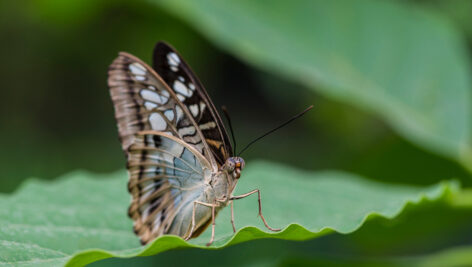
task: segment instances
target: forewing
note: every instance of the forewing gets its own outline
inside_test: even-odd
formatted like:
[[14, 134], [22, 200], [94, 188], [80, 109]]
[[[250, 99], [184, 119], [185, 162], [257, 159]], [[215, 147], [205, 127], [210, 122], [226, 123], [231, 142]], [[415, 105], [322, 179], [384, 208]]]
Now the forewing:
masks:
[[228, 157], [232, 156], [232, 150], [226, 130], [219, 115], [207, 93], [199, 80], [179, 54], [171, 47], [160, 41], [155, 47], [154, 52], [153, 67], [156, 71], [176, 94], [183, 98], [182, 102], [189, 107], [191, 114], [204, 135], [204, 137], [209, 146], [214, 157], [219, 165], [222, 165]]
[[[192, 204], [196, 200], [203, 195], [205, 175], [209, 176], [211, 166], [202, 155], [191, 146], [174, 137], [161, 132], [151, 131], [144, 131], [137, 134], [133, 144], [129, 147], [128, 162], [128, 170], [130, 178], [128, 188], [133, 198], [129, 210], [129, 215], [134, 221], [134, 230], [144, 244], [163, 234], [169, 233], [173, 221], [177, 213]], [[176, 234], [174, 228], [172, 234]]]
[[[115, 115], [117, 122], [123, 150], [126, 152], [131, 145], [137, 133], [144, 130], [152, 130], [164, 132], [179, 138], [194, 147], [211, 162], [215, 161], [208, 145], [203, 140], [205, 139], [195, 120], [191, 114], [192, 106], [187, 107], [183, 102], [186, 98], [181, 94], [177, 94], [171, 89], [167, 85], [149, 66], [137, 58], [129, 54], [121, 52], [109, 67], [109, 73], [108, 83], [115, 110]], [[186, 95], [190, 95], [194, 92], [189, 88]]]

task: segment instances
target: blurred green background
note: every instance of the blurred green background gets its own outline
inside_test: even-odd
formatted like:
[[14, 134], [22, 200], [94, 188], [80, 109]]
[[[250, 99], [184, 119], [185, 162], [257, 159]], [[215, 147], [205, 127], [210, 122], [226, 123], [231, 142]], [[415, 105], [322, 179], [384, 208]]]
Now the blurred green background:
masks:
[[[239, 147], [312, 103], [316, 107], [303, 118], [263, 140], [246, 152], [244, 156], [249, 165], [254, 157], [281, 162], [307, 170], [341, 169], [383, 182], [422, 185], [455, 178], [465, 187], [472, 185], [470, 150], [456, 157], [432, 141], [426, 141], [394, 116], [371, 104], [366, 105], [356, 97], [339, 97], [339, 91], [331, 90], [322, 73], [312, 81], [288, 67], [272, 67], [250, 37], [254, 15], [238, 11], [238, 5], [248, 5], [248, 1], [213, 2], [203, 1], [192, 9], [191, 1], [170, 3], [166, 1], [35, 0], [31, 1], [0, 1], [0, 59], [1, 90], [0, 121], [0, 159], [2, 170], [0, 178], [0, 192], [12, 192], [28, 177], [51, 179], [75, 169], [109, 172], [124, 168], [125, 162], [118, 140], [112, 105], [106, 84], [107, 67], [120, 51], [127, 51], [150, 63], [153, 46], [159, 40], [165, 40], [176, 48], [197, 73], [217, 106], [226, 105], [230, 111]], [[376, 264], [375, 259], [393, 263], [397, 257], [413, 257], [432, 254], [459, 246], [472, 244], [472, 212], [469, 208], [432, 205], [418, 210], [411, 208], [396, 220], [375, 219], [354, 234], [327, 236], [313, 241], [301, 243], [268, 240], [256, 241], [217, 251], [184, 250], [168, 252], [148, 258], [128, 260], [111, 259], [96, 263], [100, 265], [133, 264], [153, 265], [172, 262], [217, 265], [241, 254], [246, 256], [235, 264], [276, 264], [271, 254], [284, 252], [285, 264], [333, 264], [353, 261], [360, 264]], [[294, 1], [284, 17], [273, 21], [263, 16], [272, 35], [287, 43], [293, 43], [293, 52], [304, 47], [304, 39], [298, 41], [295, 33], [312, 29], [309, 23], [301, 30], [298, 12], [303, 12], [304, 5], [327, 6], [327, 24], [316, 29], [335, 29], [326, 35], [341, 36], [339, 40], [357, 40], [349, 30], [343, 31], [346, 18], [360, 16], [357, 12], [388, 14], [392, 25], [401, 25], [408, 20], [419, 28], [413, 40], [429, 37], [428, 32], [421, 30], [423, 15], [432, 21], [428, 29], [442, 37], [451, 39], [452, 45], [447, 46], [440, 40], [422, 42], [419, 50], [449, 51], [458, 58], [464, 77], [470, 77], [472, 39], [472, 1], [449, 1], [382, 1], [381, 5], [368, 1], [359, 1], [354, 8], [345, 8], [345, 1], [332, 4], [316, 1]], [[382, 28], [378, 36], [368, 29], [373, 22], [366, 21], [356, 27], [367, 34], [362, 38], [372, 43], [381, 43], [381, 50], [377, 52], [367, 48], [359, 55], [359, 42], [343, 42], [346, 51], [354, 52], [358, 62], [369, 62], [371, 55], [393, 55], [380, 60], [379, 66], [402, 66], [393, 53], [399, 49], [409, 54], [402, 34], [409, 29]], [[472, 128], [470, 78], [465, 78], [465, 84], [447, 85], [428, 91], [437, 84], [420, 83], [426, 98], [435, 93], [442, 97], [456, 94], [453, 87], [460, 86], [466, 90], [458, 99], [464, 101], [464, 109], [441, 111], [437, 116], [444, 116], [446, 122], [465, 121], [466, 135]], [[231, 23], [207, 27], [219, 7], [228, 8], [228, 12], [244, 23], [233, 29]], [[419, 76], [411, 72], [415, 81], [433, 80], [444, 72], [455, 71], [453, 63], [438, 61], [433, 56], [430, 63], [439, 69], [430, 76]], [[264, 14], [278, 14], [284, 3], [263, 1], [250, 7]], [[389, 76], [390, 68], [379, 68], [374, 77]], [[402, 81], [390, 80], [391, 88], [400, 90]], [[383, 35], [390, 35], [392, 43], [382, 45]], [[224, 35], [218, 39], [220, 31], [240, 40], [239, 44]], [[452, 97], [444, 100], [452, 106], [460, 106]], [[300, 58], [309, 61], [314, 57], [301, 54]], [[289, 57], [292, 51], [281, 48]]]

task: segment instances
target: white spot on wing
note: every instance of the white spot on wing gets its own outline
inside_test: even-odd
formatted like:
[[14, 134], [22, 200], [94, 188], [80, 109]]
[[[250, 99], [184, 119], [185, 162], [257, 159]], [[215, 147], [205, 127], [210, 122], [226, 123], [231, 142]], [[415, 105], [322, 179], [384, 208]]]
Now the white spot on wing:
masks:
[[193, 92], [186, 87], [183, 83], [179, 81], [175, 81], [173, 87], [173, 88], [175, 92], [181, 94], [186, 97], [191, 97], [193, 93]]
[[184, 77], [180, 76], [177, 78], [182, 82], [186, 81], [185, 80]]
[[146, 74], [146, 71], [145, 67], [138, 63], [133, 63], [129, 65], [129, 70], [135, 75], [140, 75], [142, 76]]
[[193, 116], [193, 117], [197, 117], [198, 113], [199, 113], [199, 109], [197, 104], [192, 104], [194, 105], [190, 105], [189, 108]]
[[162, 104], [161, 98], [157, 92], [145, 89], [142, 89], [140, 93], [141, 97], [145, 100], [147, 100], [155, 103]]
[[173, 110], [166, 110], [164, 113], [164, 114], [170, 122], [171, 121], [174, 119], [174, 114]]
[[162, 90], [160, 93], [163, 97], [168, 98], [170, 95], [168, 91], [166, 90]]
[[185, 100], [185, 97], [183, 95], [179, 94], [177, 94], [177, 97], [181, 102]]
[[176, 106], [175, 110], [176, 112], [177, 121], [180, 121], [182, 119], [183, 115], [183, 110], [179, 107], [181, 106]]
[[179, 71], [177, 70], [179, 69], [175, 66], [170, 66], [170, 69], [175, 72]]
[[165, 104], [168, 100], [169, 93], [166, 91], [161, 91], [161, 94], [157, 93], [156, 91], [152, 91], [147, 89], [142, 89], [140, 93], [141, 97], [145, 100], [153, 102], [159, 104]]
[[204, 124], [200, 125], [199, 124], [199, 128], [202, 130], [212, 129], [216, 127], [216, 126], [215, 122], [211, 121]]
[[195, 89], [195, 85], [193, 83], [189, 83], [189, 87], [193, 92]]
[[161, 101], [158, 93], [157, 92], [146, 89], [142, 89], [140, 93], [141, 97], [145, 100], [151, 101], [155, 103], [161, 103]]
[[146, 77], [144, 76], [138, 75], [136, 75], [134, 76], [136, 80], [141, 81], [145, 81], [146, 79]]
[[195, 127], [193, 126], [189, 126], [187, 127], [181, 128], [178, 130], [179, 134], [183, 135], [181, 136], [190, 135], [194, 135], [196, 131]]
[[146, 108], [146, 109], [151, 110], [157, 107], [157, 104], [150, 102], [146, 101], [144, 104]]
[[152, 113], [149, 117], [149, 122], [150, 120], [151, 127], [153, 130], [162, 131], [166, 129], [166, 125], [167, 125], [164, 119], [160, 114], [156, 113]]
[[180, 59], [176, 53], [172, 52], [170, 52], [167, 56], [168, 62], [170, 66], [174, 66], [177, 67], [180, 62]]
[[206, 106], [204, 102], [200, 102], [200, 112], [203, 113], [205, 108], [206, 108]]

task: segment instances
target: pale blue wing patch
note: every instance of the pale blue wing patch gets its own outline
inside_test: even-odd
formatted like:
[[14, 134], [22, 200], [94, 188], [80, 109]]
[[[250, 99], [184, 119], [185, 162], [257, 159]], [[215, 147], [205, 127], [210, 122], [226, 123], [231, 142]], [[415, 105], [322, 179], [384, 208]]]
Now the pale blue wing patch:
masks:
[[174, 219], [181, 209], [191, 204], [203, 195], [205, 175], [208, 175], [209, 163], [193, 148], [179, 140], [168, 135], [158, 132], [145, 131], [138, 133], [129, 149], [128, 158], [128, 170], [130, 175], [129, 190], [132, 196], [132, 202], [129, 209], [129, 216], [134, 219], [134, 230], [140, 237], [144, 244], [158, 236], [168, 233], [176, 233], [172, 227]]

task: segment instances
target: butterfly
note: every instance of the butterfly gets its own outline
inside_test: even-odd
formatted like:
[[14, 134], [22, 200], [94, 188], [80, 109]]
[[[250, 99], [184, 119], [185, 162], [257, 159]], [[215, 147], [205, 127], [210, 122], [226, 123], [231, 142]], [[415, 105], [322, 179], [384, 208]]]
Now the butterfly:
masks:
[[211, 224], [213, 228], [208, 246], [214, 241], [215, 231], [215, 218], [218, 212], [227, 205], [231, 205], [231, 223], [235, 233], [233, 201], [258, 193], [259, 215], [266, 227], [273, 232], [281, 230], [270, 227], [262, 214], [260, 190], [256, 189], [243, 195], [233, 196], [234, 190], [245, 164], [242, 158], [234, 154], [228, 135], [221, 118], [204, 88], [189, 66], [172, 47], [163, 42], [158, 42], [155, 47], [153, 55], [153, 66], [151, 67], [133, 55], [123, 52], [113, 61], [108, 70], [108, 84], [115, 112], [121, 144], [126, 156], [129, 177], [128, 188], [132, 198], [128, 213], [134, 222], [134, 231], [139, 237], [143, 245], [164, 234], [178, 235], [186, 240], [199, 236]]

